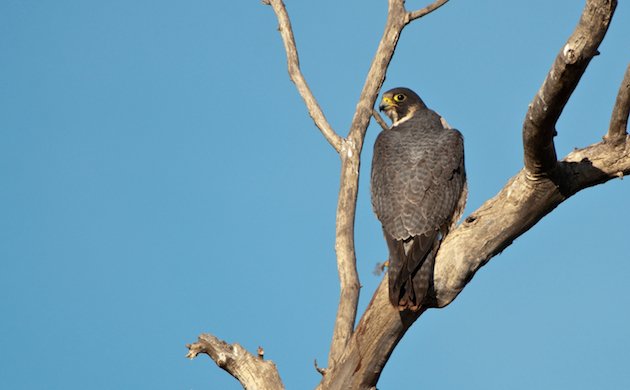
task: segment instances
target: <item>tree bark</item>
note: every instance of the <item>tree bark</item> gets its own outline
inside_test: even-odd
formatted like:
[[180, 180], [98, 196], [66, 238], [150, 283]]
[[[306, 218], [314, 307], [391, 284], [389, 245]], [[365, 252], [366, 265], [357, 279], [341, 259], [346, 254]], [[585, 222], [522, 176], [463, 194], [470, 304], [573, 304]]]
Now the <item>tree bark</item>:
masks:
[[525, 161], [525, 167], [532, 176], [548, 175], [556, 166], [557, 160], [553, 138], [556, 134], [555, 126], [569, 98], [575, 89], [592, 58], [599, 54], [597, 50], [606, 33], [616, 6], [616, 0], [588, 0], [577, 25], [574, 31], [558, 54], [543, 84], [529, 106], [523, 126], [523, 138]]
[[263, 360], [262, 353], [255, 357], [238, 344], [229, 344], [209, 334], [203, 334], [198, 337], [198, 342], [186, 346], [189, 350], [187, 357], [191, 359], [197, 357], [200, 353], [207, 354], [221, 368], [237, 379], [245, 389], [260, 390], [282, 390], [284, 387], [274, 363], [268, 360]]

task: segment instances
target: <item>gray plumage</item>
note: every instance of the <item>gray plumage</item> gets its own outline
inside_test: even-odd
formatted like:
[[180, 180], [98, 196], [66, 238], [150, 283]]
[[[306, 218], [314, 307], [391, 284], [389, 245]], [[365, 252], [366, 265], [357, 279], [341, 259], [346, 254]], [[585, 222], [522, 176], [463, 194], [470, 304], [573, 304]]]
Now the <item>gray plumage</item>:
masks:
[[443, 126], [439, 115], [427, 108], [417, 94], [406, 88], [397, 88], [384, 93], [380, 108], [393, 120], [392, 126], [378, 135], [374, 147], [371, 180], [372, 203], [375, 213], [382, 224], [389, 251], [389, 265], [388, 270], [390, 302], [401, 310], [419, 310], [433, 281], [434, 258], [442, 239], [461, 216], [466, 200], [466, 180], [465, 176], [463, 138], [460, 132]]

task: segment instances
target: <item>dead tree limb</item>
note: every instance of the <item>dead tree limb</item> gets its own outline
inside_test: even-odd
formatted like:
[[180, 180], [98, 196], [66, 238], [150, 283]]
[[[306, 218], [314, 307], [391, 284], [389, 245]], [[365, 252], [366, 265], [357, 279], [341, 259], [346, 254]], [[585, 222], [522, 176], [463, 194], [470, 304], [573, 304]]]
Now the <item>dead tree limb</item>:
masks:
[[380, 125], [382, 130], [387, 130], [389, 127], [378, 111], [375, 109], [373, 109], [373, 113], [372, 114], [376, 122]]
[[[556, 59], [549, 74], [529, 110], [523, 129], [526, 167], [508, 182], [496, 196], [485, 203], [445, 238], [436, 257], [434, 280], [434, 300], [428, 306], [443, 307], [452, 302], [482, 266], [570, 196], [580, 190], [630, 173], [630, 140], [615, 145], [600, 143], [571, 153], [562, 161], [557, 163], [553, 141], [554, 126], [564, 106], [603, 38], [616, 6], [616, 1], [588, 0], [577, 28]], [[368, 389], [376, 385], [384, 366], [393, 350], [407, 330], [424, 311], [417, 313], [400, 312], [391, 306], [387, 297], [387, 278], [384, 278], [359, 323], [339, 362], [329, 370], [318, 389], [339, 388]], [[564, 58], [570, 58], [577, 66], [568, 66]], [[555, 173], [549, 177], [544, 174], [553, 169]], [[541, 175], [532, 181], [532, 174]], [[578, 34], [580, 44], [574, 44]]]
[[525, 167], [532, 177], [536, 177], [549, 174], [556, 167], [557, 159], [553, 139], [556, 134], [555, 126], [569, 98], [575, 89], [592, 58], [599, 54], [597, 50], [606, 33], [616, 6], [616, 1], [588, 0], [577, 26], [557, 56], [545, 80], [530, 105], [526, 115], [523, 127], [523, 138]]
[[627, 135], [627, 127], [630, 110], [630, 64], [626, 67], [626, 71], [620, 86], [612, 113], [608, 132], [604, 139], [607, 141], [612, 141], [622, 139]]
[[[548, 178], [533, 187], [525, 169], [511, 179], [502, 190], [473, 213], [448, 236], [442, 244], [436, 260], [435, 271], [435, 300], [431, 306], [444, 307], [454, 300], [481, 267], [571, 195], [583, 189], [630, 173], [630, 137], [626, 136], [625, 142], [617, 144], [599, 143], [570, 153], [559, 165], [564, 173], [564, 182], [560, 187]], [[389, 302], [387, 278], [384, 278], [359, 323], [353, 337], [339, 363], [328, 371], [319, 389], [340, 388], [367, 389], [375, 385], [385, 364], [395, 347], [407, 330], [422, 313], [412, 314], [408, 312], [399, 313]]]
[[[356, 261], [354, 243], [354, 226], [359, 180], [360, 157], [366, 132], [372, 115], [375, 102], [385, 78], [386, 72], [393, 55], [402, 30], [411, 20], [410, 13], [405, 9], [403, 0], [388, 0], [388, 14], [383, 34], [365, 80], [350, 128], [341, 151], [341, 178], [337, 214], [335, 251], [336, 250], [341, 289], [340, 298], [328, 362], [329, 369], [334, 366], [344, 351], [353, 334], [359, 295], [359, 280], [356, 268]], [[418, 17], [426, 15], [439, 6], [435, 6]], [[445, 0], [438, 0], [434, 4], [445, 4]]]
[[[530, 105], [523, 125], [524, 169], [511, 179], [496, 196], [488, 200], [445, 238], [436, 257], [434, 288], [430, 302], [418, 313], [400, 312], [389, 303], [387, 277], [381, 283], [355, 329], [359, 286], [354, 246], [354, 229], [360, 160], [365, 135], [375, 103], [402, 30], [409, 23], [444, 5], [448, 0], [439, 0], [421, 10], [406, 12], [403, 0], [388, 0], [388, 14], [384, 32], [365, 81], [347, 137], [341, 138], [330, 127], [301, 75], [291, 26], [282, 0], [263, 0], [273, 7], [279, 22], [289, 65], [289, 73], [305, 101], [310, 114], [324, 136], [339, 153], [341, 160], [341, 179], [337, 212], [335, 245], [341, 289], [340, 298], [327, 368], [318, 370], [324, 376], [317, 389], [373, 389], [390, 355], [409, 327], [429, 308], [441, 308], [453, 301], [482, 266], [570, 196], [583, 189], [630, 173], [630, 138], [626, 133], [630, 96], [628, 70], [620, 87], [605, 141], [574, 151], [558, 162], [553, 141], [556, 123], [564, 107], [605, 35], [617, 4], [616, 0], [588, 0], [576, 29], [558, 55], [543, 84]], [[189, 346], [191, 357], [201, 352], [206, 353], [221, 367], [237, 378], [246, 387], [240, 367], [245, 367], [256, 375], [277, 382], [279, 387], [259, 387], [264, 388], [283, 388], [275, 366], [246, 352], [238, 345], [230, 346], [209, 335], [202, 335], [199, 342]], [[240, 365], [227, 362], [244, 361]], [[387, 125], [377, 120], [382, 127]]]
[[309, 113], [315, 124], [320, 130], [325, 138], [337, 152], [340, 152], [342, 141], [341, 137], [336, 133], [327, 120], [322, 110], [309, 87], [300, 69], [298, 53], [289, 17], [284, 4], [281, 0], [263, 0], [264, 4], [271, 5], [277, 17], [279, 25], [278, 28], [283, 41], [287, 57], [288, 72], [291, 80], [295, 85], [306, 105]]
[[279, 375], [275, 364], [269, 360], [264, 360], [259, 356], [254, 356], [238, 344], [229, 344], [209, 334], [203, 334], [198, 337], [198, 342], [186, 346], [189, 350], [187, 357], [193, 359], [202, 353], [208, 355], [221, 368], [237, 379], [245, 389], [268, 390], [282, 390], [284, 387]]
[[450, 0], [439, 0], [421, 9], [415, 11], [409, 12], [407, 17], [409, 22], [422, 17], [436, 10], [448, 2]]
[[[403, 0], [388, 0], [388, 15], [384, 32], [365, 81], [347, 137], [341, 140], [340, 148], [331, 142], [340, 155], [341, 161], [341, 177], [336, 220], [336, 238], [335, 247], [340, 285], [340, 296], [329, 356], [328, 363], [329, 368], [335, 364], [352, 336], [356, 319], [360, 283], [356, 267], [354, 240], [354, 227], [360, 163], [360, 154], [375, 102], [385, 77], [386, 72], [396, 47], [401, 31], [410, 21], [428, 14], [449, 0], [439, 0], [425, 8], [411, 13], [406, 11]], [[297, 60], [297, 53], [288, 15], [282, 0], [266, 0], [265, 3], [272, 6], [280, 24], [280, 31], [285, 44], [291, 77], [306, 102], [312, 117], [314, 112], [319, 112], [319, 107], [313, 98], [312, 102], [303, 96], [311, 98], [310, 91], [303, 92], [300, 88], [303, 83]], [[321, 128], [325, 137], [330, 133]]]

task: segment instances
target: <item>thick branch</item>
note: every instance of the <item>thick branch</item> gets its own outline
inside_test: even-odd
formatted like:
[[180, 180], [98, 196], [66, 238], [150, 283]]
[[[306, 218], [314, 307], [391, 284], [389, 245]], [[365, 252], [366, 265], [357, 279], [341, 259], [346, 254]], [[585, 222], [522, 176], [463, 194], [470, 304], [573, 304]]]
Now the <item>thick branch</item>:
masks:
[[530, 104], [523, 126], [523, 138], [525, 167], [532, 177], [536, 177], [548, 174], [556, 167], [557, 159], [553, 138], [556, 132], [555, 126], [565, 105], [578, 83], [592, 57], [598, 54], [597, 49], [604, 37], [617, 4], [617, 0], [588, 0], [578, 25], [556, 58], [543, 84]]
[[[571, 152], [558, 166], [560, 180], [553, 181], [547, 177], [532, 183], [524, 169], [511, 179], [497, 195], [485, 203], [447, 236], [441, 246], [436, 259], [434, 280], [435, 298], [431, 306], [444, 307], [454, 300], [479, 269], [537, 222], [570, 196], [581, 190], [630, 173], [630, 136], [626, 136], [625, 142], [612, 144], [604, 142]], [[387, 278], [384, 278], [360, 321], [349, 345], [337, 366], [327, 373], [325, 380], [334, 381], [334, 388], [369, 389], [377, 383], [380, 374], [392, 351], [410, 326], [422, 313], [399, 312], [393, 308], [388, 299]]]
[[264, 4], [271, 5], [277, 17], [279, 24], [279, 29], [284, 45], [287, 57], [288, 68], [289, 76], [306, 104], [309, 114], [326, 139], [338, 153], [341, 150], [342, 138], [332, 129], [318, 103], [307, 84], [305, 79], [300, 69], [298, 55], [294, 37], [289, 17], [284, 4], [282, 0], [264, 0]]
[[630, 112], [630, 63], [627, 68], [623, 79], [620, 86], [612, 113], [608, 132], [605, 138], [607, 141], [619, 139], [623, 139], [627, 133], [627, 125]]
[[[615, 143], [602, 143], [571, 153], [563, 162], [557, 163], [553, 140], [555, 123], [605, 33], [616, 4], [615, 2], [588, 0], [577, 28], [556, 60], [544, 84], [529, 109], [523, 130], [524, 135], [526, 168], [508, 182], [500, 193], [488, 201], [445, 238], [436, 260], [434, 280], [434, 300], [426, 306], [443, 307], [452, 302], [476, 273], [478, 269], [571, 195], [584, 188], [604, 182], [618, 176], [630, 174], [630, 141]], [[392, 307], [387, 297], [387, 278], [384, 278], [359, 323], [350, 342], [336, 365], [330, 369], [319, 388], [340, 388], [369, 389], [376, 385], [381, 372], [391, 353], [408, 328], [422, 313], [399, 312]], [[545, 176], [552, 168], [555, 175]], [[531, 180], [532, 174], [539, 177], [535, 182]]]
[[203, 334], [198, 337], [198, 342], [186, 346], [189, 350], [187, 357], [192, 359], [201, 353], [207, 354], [220, 367], [238, 380], [245, 389], [272, 390], [280, 390], [284, 388], [276, 367], [272, 361], [264, 360], [260, 357], [256, 357], [250, 353], [238, 344], [228, 344], [209, 334]]
[[626, 175], [630, 174], [630, 140], [626, 138], [625, 142], [615, 145], [603, 142], [573, 151], [560, 162], [558, 167], [560, 174], [553, 179], [542, 180], [534, 185], [527, 179], [525, 169], [512, 178], [497, 196], [489, 200], [473, 213], [445, 240], [438, 257], [435, 281], [437, 295], [436, 306], [443, 307], [450, 303], [470, 280], [476, 271], [490, 259], [511, 244], [513, 240], [525, 232], [547, 214], [565, 200], [580, 190]]

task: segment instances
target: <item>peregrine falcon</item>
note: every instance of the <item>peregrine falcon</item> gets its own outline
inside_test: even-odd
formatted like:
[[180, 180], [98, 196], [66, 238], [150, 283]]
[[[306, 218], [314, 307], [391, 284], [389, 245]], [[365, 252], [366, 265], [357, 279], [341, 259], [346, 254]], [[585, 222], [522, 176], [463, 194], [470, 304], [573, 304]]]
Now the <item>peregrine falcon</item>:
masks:
[[396, 88], [384, 93], [379, 109], [385, 112], [392, 121], [390, 128], [381, 132], [375, 141], [371, 176], [371, 192], [373, 208], [382, 225], [389, 252], [389, 295], [391, 303], [401, 311], [408, 309], [414, 311], [419, 310], [432, 286], [435, 255], [442, 240], [459, 219], [465, 205], [467, 190], [464, 162], [463, 138], [460, 132], [443, 125], [440, 116], [428, 108], [416, 93], [406, 88]]

